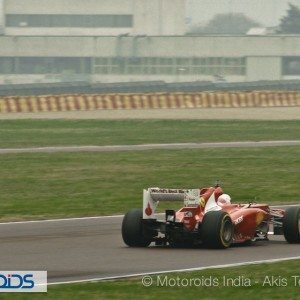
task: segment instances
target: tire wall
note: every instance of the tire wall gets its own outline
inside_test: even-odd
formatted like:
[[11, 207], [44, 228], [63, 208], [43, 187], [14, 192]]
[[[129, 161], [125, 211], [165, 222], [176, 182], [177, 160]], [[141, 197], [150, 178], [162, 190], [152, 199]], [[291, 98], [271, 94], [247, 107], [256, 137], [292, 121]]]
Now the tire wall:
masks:
[[56, 95], [34, 96], [14, 96], [0, 97], [0, 113], [21, 112], [45, 112], [68, 111], [102, 110], [111, 109], [148, 109], [171, 108], [232, 108], [255, 107], [293, 107], [300, 106], [300, 91], [281, 92], [281, 91], [255, 91], [253, 92], [210, 92], [188, 93], [152, 93], [144, 94], [140, 93], [108, 94], [74, 94]]

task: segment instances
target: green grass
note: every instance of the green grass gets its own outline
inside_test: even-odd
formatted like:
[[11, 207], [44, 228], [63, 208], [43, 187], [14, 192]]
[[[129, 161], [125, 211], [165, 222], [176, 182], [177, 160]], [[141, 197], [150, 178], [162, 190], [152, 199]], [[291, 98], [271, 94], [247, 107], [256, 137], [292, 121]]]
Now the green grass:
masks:
[[300, 139], [300, 121], [218, 121], [212, 120], [208, 121], [196, 120], [122, 120], [111, 121], [95, 120], [0, 120], [0, 148], [40, 146], [71, 145], [102, 145], [125, 144], [162, 143], [193, 142], [234, 141], [257, 140], [279, 140]]
[[223, 183], [224, 191], [232, 195], [234, 202], [245, 202], [253, 200], [256, 196], [258, 202], [277, 203], [289, 203], [299, 201], [300, 188], [299, 183], [300, 159], [300, 147], [284, 147], [272, 148], [233, 149], [174, 150], [130, 152], [94, 153], [23, 154], [17, 154], [0, 155], [1, 170], [0, 175], [1, 198], [0, 203], [0, 219], [29, 219], [61, 217], [101, 215], [123, 213], [134, 207], [141, 207], [142, 201], [142, 189], [153, 186], [168, 187], [200, 187], [211, 185], [218, 179]]
[[[149, 287], [143, 287], [141, 278], [94, 283], [76, 284], [53, 286], [48, 287], [48, 294], [26, 294], [2, 295], [1, 299], [71, 299], [75, 300], [88, 299], [92, 300], [101, 299], [209, 299], [249, 299], [253, 300], [276, 299], [299, 299], [300, 282], [295, 284], [295, 280], [293, 276], [299, 276], [298, 280], [300, 280], [300, 260], [294, 260], [285, 262], [247, 266], [224, 269], [214, 269], [185, 273], [174, 273], [163, 275], [157, 275], [151, 276], [153, 280], [153, 285]], [[217, 286], [199, 287], [199, 280], [206, 280], [208, 286], [211, 279]], [[161, 286], [165, 276], [171, 284], [178, 281], [180, 286]], [[233, 279], [238, 286], [234, 286], [223, 283], [223, 275], [227, 280]], [[273, 276], [278, 285], [269, 286]], [[238, 278], [243, 278], [243, 284], [239, 284]], [[193, 283], [185, 287], [180, 285], [186, 285], [188, 281]], [[246, 286], [246, 279], [250, 284], [252, 286]]]

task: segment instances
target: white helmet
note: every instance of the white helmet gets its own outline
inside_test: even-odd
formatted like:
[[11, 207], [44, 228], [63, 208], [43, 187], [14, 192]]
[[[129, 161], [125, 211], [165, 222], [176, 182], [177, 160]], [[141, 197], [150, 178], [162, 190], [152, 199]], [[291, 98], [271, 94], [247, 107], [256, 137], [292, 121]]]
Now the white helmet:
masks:
[[219, 196], [217, 202], [217, 204], [221, 206], [224, 205], [231, 204], [231, 197], [227, 194], [223, 194]]

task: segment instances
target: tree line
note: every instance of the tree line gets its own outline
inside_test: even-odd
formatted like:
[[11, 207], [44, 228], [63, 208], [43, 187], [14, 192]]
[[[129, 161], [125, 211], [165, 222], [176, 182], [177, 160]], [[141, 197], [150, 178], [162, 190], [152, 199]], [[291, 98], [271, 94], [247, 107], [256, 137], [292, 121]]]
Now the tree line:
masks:
[[[241, 13], [228, 13], [224, 14], [218, 14], [213, 17], [205, 26], [200, 26], [200, 25], [192, 27], [188, 33], [190, 35], [213, 34], [246, 34], [251, 28], [258, 27], [263, 27], [263, 25]], [[293, 4], [289, 3], [289, 7], [287, 11], [285, 16], [282, 17], [278, 26], [270, 29], [273, 34], [300, 34], [300, 8]]]

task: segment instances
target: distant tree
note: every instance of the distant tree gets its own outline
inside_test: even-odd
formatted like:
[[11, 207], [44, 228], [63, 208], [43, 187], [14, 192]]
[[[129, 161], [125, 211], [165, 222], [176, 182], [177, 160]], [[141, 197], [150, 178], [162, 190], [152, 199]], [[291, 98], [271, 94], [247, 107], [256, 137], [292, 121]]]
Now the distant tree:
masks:
[[287, 11], [287, 15], [282, 18], [280, 23], [278, 32], [280, 33], [293, 34], [300, 34], [300, 11], [299, 7], [296, 6], [290, 3], [289, 2], [289, 7]]
[[191, 28], [189, 34], [246, 34], [250, 28], [262, 26], [259, 23], [251, 19], [245, 15], [241, 13], [228, 13], [226, 14], [218, 14], [213, 17], [206, 26], [200, 26]]
[[206, 33], [204, 31], [204, 27], [205, 26], [199, 24], [195, 25], [191, 26], [191, 27], [187, 32], [188, 35], [197, 35]]

